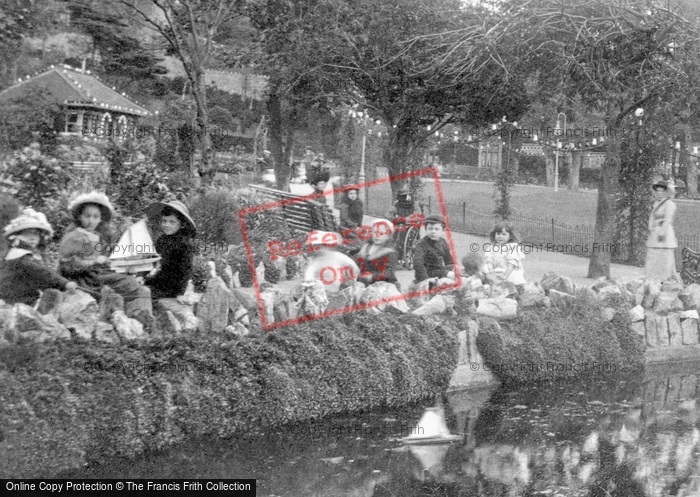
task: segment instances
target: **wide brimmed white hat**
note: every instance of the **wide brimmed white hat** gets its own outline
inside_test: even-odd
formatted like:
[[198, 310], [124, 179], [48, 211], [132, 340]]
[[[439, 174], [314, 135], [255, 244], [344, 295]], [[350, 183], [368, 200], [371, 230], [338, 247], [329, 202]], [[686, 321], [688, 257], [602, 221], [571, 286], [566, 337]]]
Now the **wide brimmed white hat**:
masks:
[[80, 195], [73, 200], [69, 205], [69, 209], [76, 224], [79, 223], [78, 217], [82, 206], [86, 204], [93, 204], [98, 205], [102, 213], [102, 222], [108, 223], [112, 218], [114, 214], [114, 208], [105, 194], [97, 191], [92, 191], [92, 192]]
[[15, 234], [27, 229], [38, 229], [45, 232], [49, 237], [53, 236], [53, 230], [45, 215], [30, 208], [25, 208], [19, 216], [11, 220], [9, 224], [4, 229], [4, 236], [9, 238], [13, 234]]
[[170, 202], [158, 202], [151, 205], [146, 209], [147, 216], [155, 223], [159, 223], [162, 212], [165, 208], [169, 208], [177, 212], [181, 216], [179, 216], [186, 226], [182, 227], [190, 231], [192, 235], [195, 235], [197, 231], [196, 225], [192, 218], [190, 217], [188, 208], [183, 202], [177, 201], [172, 201]]

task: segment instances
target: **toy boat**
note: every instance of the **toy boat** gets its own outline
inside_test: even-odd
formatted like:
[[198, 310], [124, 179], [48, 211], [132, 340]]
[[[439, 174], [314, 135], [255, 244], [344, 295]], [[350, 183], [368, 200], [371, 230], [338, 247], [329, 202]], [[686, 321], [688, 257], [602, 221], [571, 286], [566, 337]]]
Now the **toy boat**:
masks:
[[462, 440], [463, 436], [451, 434], [445, 422], [444, 408], [441, 406], [435, 407], [427, 408], [411, 434], [407, 437], [400, 439], [403, 444], [413, 445], [446, 444]]
[[157, 253], [155, 249], [155, 245], [149, 233], [145, 218], [129, 227], [121, 237], [119, 241], [114, 247], [113, 252], [109, 259], [110, 268], [117, 273], [126, 273], [128, 274], [149, 272], [155, 268], [156, 264], [161, 258]]

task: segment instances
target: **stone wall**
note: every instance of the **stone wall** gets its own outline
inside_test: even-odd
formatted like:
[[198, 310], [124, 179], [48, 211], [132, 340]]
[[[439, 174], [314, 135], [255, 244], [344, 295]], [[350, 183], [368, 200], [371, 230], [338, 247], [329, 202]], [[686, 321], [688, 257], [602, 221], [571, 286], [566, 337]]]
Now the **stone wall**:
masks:
[[694, 284], [685, 286], [680, 283], [668, 281], [663, 283], [640, 278], [611, 280], [602, 277], [590, 287], [578, 287], [570, 278], [548, 273], [543, 278], [541, 282], [526, 286], [525, 293], [516, 298], [504, 296], [510, 294], [507, 290], [494, 297], [492, 288], [473, 278], [465, 280], [463, 287], [457, 298], [461, 304], [454, 307], [473, 316], [468, 329], [459, 334], [460, 344], [459, 360], [450, 385], [451, 389], [477, 388], [498, 381], [491, 364], [490, 371], [484, 371], [484, 364], [489, 364], [476, 347], [480, 320], [489, 317], [500, 323], [512, 323], [524, 309], [535, 311], [567, 306], [580, 298], [599, 303], [601, 316], [604, 322], [611, 322], [623, 308], [629, 317], [620, 321], [629, 323], [631, 330], [643, 340], [645, 348], [644, 358], [647, 365], [700, 360], [700, 329], [698, 325], [700, 305], [700, 285]]

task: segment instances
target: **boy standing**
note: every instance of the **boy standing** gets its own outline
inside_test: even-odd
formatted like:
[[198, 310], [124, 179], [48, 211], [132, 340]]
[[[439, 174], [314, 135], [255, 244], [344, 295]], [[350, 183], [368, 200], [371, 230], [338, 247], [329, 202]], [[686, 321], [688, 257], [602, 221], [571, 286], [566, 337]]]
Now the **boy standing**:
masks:
[[454, 270], [455, 263], [446, 240], [443, 238], [444, 230], [444, 221], [440, 215], [430, 215], [425, 219], [426, 237], [422, 238], [416, 246], [413, 262], [415, 273], [415, 284], [419, 283], [427, 279], [432, 278], [436, 279], [443, 278], [449, 278], [455, 281], [456, 277]]

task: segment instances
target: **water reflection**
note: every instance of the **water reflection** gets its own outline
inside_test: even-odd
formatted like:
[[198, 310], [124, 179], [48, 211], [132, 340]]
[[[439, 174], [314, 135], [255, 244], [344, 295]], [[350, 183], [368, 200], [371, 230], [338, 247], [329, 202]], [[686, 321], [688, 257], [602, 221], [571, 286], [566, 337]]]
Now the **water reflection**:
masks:
[[618, 376], [601, 379], [523, 387], [515, 391], [503, 388], [450, 394], [446, 407], [449, 431], [463, 435], [461, 442], [448, 445], [404, 446], [398, 440], [410, 434], [427, 406], [415, 405], [396, 411], [371, 412], [314, 423], [284, 427], [273, 432], [227, 442], [203, 440], [130, 462], [110, 462], [109, 467], [95, 467], [69, 475], [77, 477], [226, 478], [258, 478], [258, 496], [380, 497], [391, 496], [520, 496], [524, 495], [577, 496], [700, 496], [699, 367], [689, 372], [626, 378]]

